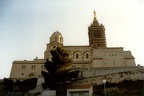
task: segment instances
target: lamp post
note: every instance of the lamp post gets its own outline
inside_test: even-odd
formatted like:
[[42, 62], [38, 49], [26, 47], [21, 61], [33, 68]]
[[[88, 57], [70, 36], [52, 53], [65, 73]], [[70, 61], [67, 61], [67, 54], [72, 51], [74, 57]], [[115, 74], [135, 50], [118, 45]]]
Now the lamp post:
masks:
[[106, 88], [105, 83], [106, 85], [106, 80], [104, 78], [103, 81], [102, 81], [104, 85], [104, 92], [105, 96], [106, 96]]

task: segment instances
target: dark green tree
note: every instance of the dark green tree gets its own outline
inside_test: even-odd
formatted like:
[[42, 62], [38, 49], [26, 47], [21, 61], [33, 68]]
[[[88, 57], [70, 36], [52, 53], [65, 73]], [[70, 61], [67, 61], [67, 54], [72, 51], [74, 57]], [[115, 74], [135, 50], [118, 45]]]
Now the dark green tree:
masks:
[[32, 79], [27, 79], [22, 81], [22, 82], [17, 81], [17, 85], [19, 86], [19, 90], [20, 92], [24, 92], [24, 93], [28, 92], [28, 91], [33, 89], [36, 88], [37, 82], [37, 78], [30, 78]]
[[4, 85], [4, 92], [7, 93], [14, 91], [13, 90], [13, 83], [14, 85], [13, 80], [6, 78], [5, 77], [2, 84]]
[[71, 78], [77, 78], [79, 71], [74, 70], [73, 71], [71, 66], [73, 63], [69, 56], [69, 52], [61, 47], [57, 47], [56, 49], [50, 51], [51, 56], [52, 54], [52, 59], [50, 60], [47, 59], [45, 63], [45, 67], [47, 71], [48, 72], [42, 71], [43, 78], [44, 76], [45, 82], [43, 83], [43, 87], [44, 89], [48, 88], [52, 90], [56, 90], [57, 86], [61, 86], [62, 85], [66, 87], [68, 80], [69, 82], [73, 79]]
[[25, 93], [29, 91], [30, 90], [34, 89], [36, 87], [37, 83], [37, 78], [26, 79], [26, 80], [21, 81], [17, 80], [16, 82], [13, 82], [13, 80], [8, 78], [4, 78], [0, 85], [0, 92], [6, 93], [15, 92], [21, 92]]

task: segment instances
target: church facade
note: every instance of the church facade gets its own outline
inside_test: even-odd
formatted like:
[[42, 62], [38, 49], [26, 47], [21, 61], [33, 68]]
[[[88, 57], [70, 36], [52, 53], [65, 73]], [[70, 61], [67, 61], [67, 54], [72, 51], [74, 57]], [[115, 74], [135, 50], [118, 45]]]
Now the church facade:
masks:
[[37, 56], [34, 60], [30, 61], [25, 60], [23, 61], [14, 61], [12, 65], [11, 73], [10, 74], [10, 78], [15, 79], [26, 79], [36, 77], [40, 77], [41, 75], [41, 71], [44, 70], [45, 70], [44, 65], [46, 59], [50, 59], [51, 57], [50, 52], [53, 48], [54, 49], [59, 46], [62, 47], [70, 52], [70, 57], [73, 61], [72, 69], [73, 68], [82, 69], [101, 68], [120, 67], [136, 66], [134, 57], [131, 53], [131, 51], [125, 51], [124, 52], [123, 47], [107, 47], [105, 33], [105, 29], [103, 25], [99, 23], [96, 17], [96, 13], [94, 10], [94, 17], [93, 21], [89, 27], [88, 26], [89, 45], [84, 46], [78, 45], [80, 46], [63, 46], [63, 37], [61, 33], [57, 31], [52, 34], [50, 38], [50, 42], [47, 45], [47, 47], [44, 53], [44, 58], [42, 59], [38, 59]]

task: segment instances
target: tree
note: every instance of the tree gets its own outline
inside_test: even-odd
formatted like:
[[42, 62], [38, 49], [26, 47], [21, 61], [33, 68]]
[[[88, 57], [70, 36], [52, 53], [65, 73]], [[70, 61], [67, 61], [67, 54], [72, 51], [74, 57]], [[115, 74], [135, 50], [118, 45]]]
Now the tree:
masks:
[[57, 86], [64, 85], [66, 88], [67, 82], [67, 81], [71, 81], [72, 78], [76, 78], [78, 75], [79, 71], [75, 71], [71, 69], [73, 68], [71, 66], [73, 63], [69, 56], [69, 52], [61, 47], [57, 47], [56, 49], [50, 51], [51, 56], [52, 54], [52, 59], [50, 60], [47, 59], [44, 66], [45, 66], [45, 67], [47, 71], [48, 72], [42, 71], [43, 78], [44, 76], [45, 82], [43, 83], [43, 87], [44, 89], [48, 88], [54, 90], [56, 90]]
[[13, 80], [5, 78], [4, 79], [2, 84], [4, 85], [4, 92], [8, 93], [13, 91], [13, 83], [14, 85]]
[[34, 89], [36, 87], [37, 83], [37, 78], [33, 78], [24, 80], [22, 81], [16, 80], [16, 81], [15, 83], [12, 79], [8, 78], [4, 78], [0, 85], [0, 92], [8, 93], [13, 92], [21, 92], [25, 93], [29, 91], [30, 90]]
[[24, 93], [28, 92], [28, 91], [33, 89], [36, 88], [37, 82], [37, 78], [30, 78], [32, 79], [27, 79], [22, 81], [22, 82], [17, 81], [17, 85], [19, 86], [19, 91]]

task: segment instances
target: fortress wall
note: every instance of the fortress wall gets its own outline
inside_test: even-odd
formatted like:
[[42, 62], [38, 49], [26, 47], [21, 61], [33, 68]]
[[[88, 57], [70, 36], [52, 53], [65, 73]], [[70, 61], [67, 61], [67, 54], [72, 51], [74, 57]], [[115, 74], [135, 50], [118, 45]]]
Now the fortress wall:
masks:
[[104, 75], [117, 73], [131, 71], [144, 69], [144, 67], [142, 66], [129, 66], [125, 67], [112, 67], [98, 68], [93, 68], [85, 70], [80, 74], [82, 76], [80, 77], [86, 78], [91, 77]]
[[91, 85], [98, 85], [103, 84], [102, 82], [105, 78], [106, 82], [115, 83], [116, 83], [126, 80], [134, 80], [132, 81], [139, 80], [144, 80], [144, 71], [143, 67], [141, 67], [137, 70], [133, 70], [125, 72], [116, 73], [104, 75], [98, 76], [96, 76], [85, 78], [80, 79], [73, 82], [68, 86], [76, 86]]

